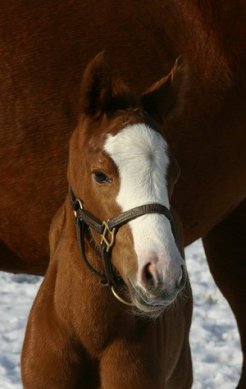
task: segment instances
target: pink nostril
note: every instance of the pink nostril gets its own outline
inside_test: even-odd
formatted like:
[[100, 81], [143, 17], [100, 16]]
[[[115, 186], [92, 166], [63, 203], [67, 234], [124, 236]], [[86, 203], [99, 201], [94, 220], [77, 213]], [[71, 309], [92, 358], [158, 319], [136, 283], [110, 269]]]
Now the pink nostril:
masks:
[[152, 263], [147, 263], [144, 267], [142, 273], [142, 281], [144, 285], [148, 287], [152, 287], [156, 285], [158, 282], [158, 274], [155, 263], [151, 262]]

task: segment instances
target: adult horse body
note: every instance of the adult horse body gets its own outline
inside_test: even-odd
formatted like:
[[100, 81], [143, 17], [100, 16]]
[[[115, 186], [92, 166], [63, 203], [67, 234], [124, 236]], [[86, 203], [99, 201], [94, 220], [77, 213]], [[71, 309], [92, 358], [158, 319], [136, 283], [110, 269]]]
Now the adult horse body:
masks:
[[[79, 86], [83, 68], [88, 61], [102, 49], [107, 51], [116, 74], [126, 81], [133, 90], [140, 92], [167, 73], [176, 57], [181, 54], [188, 65], [181, 97], [183, 109], [168, 117], [163, 126], [163, 131], [172, 151], [179, 163], [182, 173], [172, 198], [172, 204], [183, 222], [185, 245], [202, 236], [210, 266], [215, 279], [234, 311], [238, 323], [244, 354], [246, 349], [245, 280], [245, 239], [246, 197], [245, 74], [246, 58], [245, 49], [245, 5], [243, 1], [202, 2], [195, 0], [189, 2], [157, 0], [143, 6], [131, 1], [122, 3], [106, 0], [100, 3], [100, 11], [96, 1], [57, 1], [51, 0], [43, 4], [18, 1], [1, 4], [1, 61], [0, 66], [1, 88], [0, 142], [1, 146], [0, 207], [1, 222], [0, 227], [1, 268], [5, 270], [43, 274], [48, 264], [48, 230], [51, 219], [66, 194], [67, 143], [75, 124], [78, 110]], [[245, 387], [245, 362], [240, 387]]]

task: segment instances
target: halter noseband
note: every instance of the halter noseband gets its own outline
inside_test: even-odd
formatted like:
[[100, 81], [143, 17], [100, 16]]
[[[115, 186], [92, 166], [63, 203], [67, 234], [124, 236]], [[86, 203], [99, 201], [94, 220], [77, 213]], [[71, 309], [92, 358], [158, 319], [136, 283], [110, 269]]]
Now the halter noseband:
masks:
[[[175, 229], [172, 214], [168, 208], [163, 205], [156, 203], [141, 205], [124, 212], [106, 221], [101, 221], [88, 211], [84, 209], [81, 200], [75, 196], [74, 192], [70, 189], [70, 200], [74, 213], [76, 221], [76, 228], [77, 238], [82, 258], [83, 258], [84, 262], [91, 272], [98, 276], [101, 280], [102, 284], [110, 286], [113, 293], [116, 298], [123, 303], [129, 305], [133, 305], [127, 302], [118, 295], [115, 290], [115, 286], [122, 286], [124, 283], [121, 277], [116, 275], [111, 262], [112, 250], [115, 240], [115, 236], [119, 228], [131, 221], [143, 215], [156, 213], [165, 215], [169, 221], [171, 225], [172, 232], [175, 238]], [[91, 229], [95, 230], [101, 237], [100, 246], [97, 246], [93, 240], [95, 251], [99, 251], [102, 261], [105, 273], [104, 274], [96, 270], [90, 263], [87, 258], [85, 251], [84, 237], [87, 228], [87, 232]]]

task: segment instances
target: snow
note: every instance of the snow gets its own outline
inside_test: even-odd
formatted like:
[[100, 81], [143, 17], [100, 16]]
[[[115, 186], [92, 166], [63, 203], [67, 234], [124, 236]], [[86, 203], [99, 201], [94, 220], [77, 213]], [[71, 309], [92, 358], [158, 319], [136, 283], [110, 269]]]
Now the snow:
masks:
[[238, 331], [234, 317], [228, 304], [219, 291], [214, 282], [208, 269], [203, 248], [201, 242], [197, 241], [186, 249], [186, 257], [189, 275], [192, 287], [194, 300], [193, 321], [190, 339], [194, 369], [194, 389], [231, 389], [235, 388], [239, 380], [242, 361]]
[[[194, 373], [194, 389], [234, 389], [239, 379], [241, 364], [242, 363], [238, 333], [234, 318], [228, 305], [215, 285], [208, 270], [201, 242], [197, 241], [186, 249], [186, 257], [188, 269], [193, 291], [194, 303], [193, 323], [190, 337], [193, 357]], [[18, 389], [22, 388], [19, 369], [20, 356], [27, 316], [36, 293], [41, 282], [41, 278], [23, 275], [16, 275], [4, 273], [0, 273], [0, 389]]]

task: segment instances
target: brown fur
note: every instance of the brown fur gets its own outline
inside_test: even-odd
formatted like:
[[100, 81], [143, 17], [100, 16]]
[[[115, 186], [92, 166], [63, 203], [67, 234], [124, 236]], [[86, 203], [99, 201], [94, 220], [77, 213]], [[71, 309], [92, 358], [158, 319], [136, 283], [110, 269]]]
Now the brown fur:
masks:
[[[163, 130], [173, 153], [177, 159], [181, 169], [181, 176], [173, 193], [172, 204], [180, 216], [184, 227], [185, 245], [200, 237], [204, 238], [211, 269], [222, 291], [230, 303], [236, 316], [245, 354], [246, 324], [245, 304], [241, 302], [245, 293], [244, 239], [246, 178], [245, 127], [245, 75], [246, 61], [245, 38], [245, 1], [181, 1], [155, 0], [140, 6], [135, 2], [128, 0], [121, 4], [107, 0], [100, 2], [100, 8], [97, 1], [60, 1], [50, 0], [45, 3], [32, 3], [25, 1], [3, 2], [0, 7], [1, 41], [0, 81], [1, 85], [0, 110], [0, 147], [1, 151], [0, 182], [0, 230], [1, 266], [3, 270], [44, 274], [49, 259], [47, 235], [51, 219], [64, 198], [67, 190], [66, 181], [67, 150], [68, 140], [76, 123], [81, 75], [85, 64], [102, 49], [107, 51], [113, 68], [117, 76], [125, 80], [132, 90], [141, 92], [166, 74], [177, 56], [182, 54], [184, 63], [189, 65], [183, 91], [183, 110], [170, 115], [164, 124]], [[240, 387], [246, 387], [245, 361]], [[234, 237], [230, 240], [233, 225], [237, 230], [237, 249]], [[224, 266], [224, 251], [228, 252], [227, 265]]]

